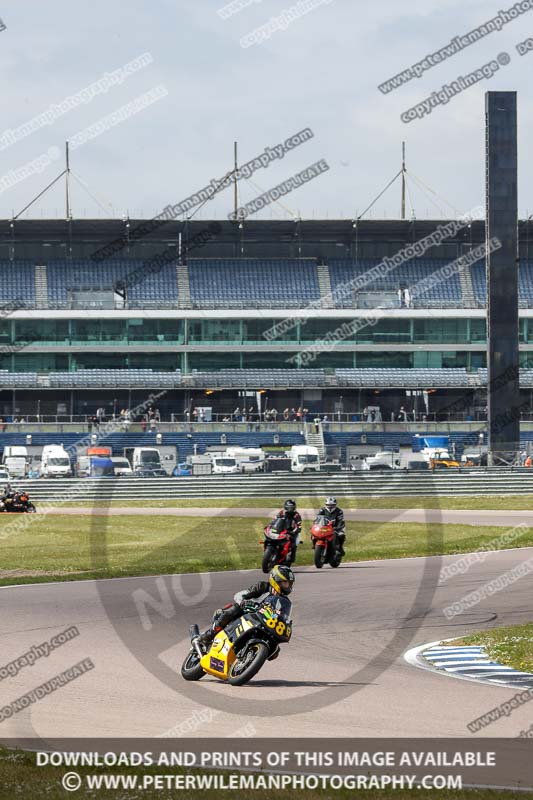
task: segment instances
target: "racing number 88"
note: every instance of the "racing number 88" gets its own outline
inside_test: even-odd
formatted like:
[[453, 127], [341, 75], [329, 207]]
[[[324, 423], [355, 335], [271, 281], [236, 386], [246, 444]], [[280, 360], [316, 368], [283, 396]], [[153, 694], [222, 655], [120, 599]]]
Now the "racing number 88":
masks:
[[287, 632], [285, 623], [281, 620], [278, 621], [277, 618], [269, 618], [265, 624], [270, 628], [275, 628], [275, 633], [282, 637], [286, 632], [288, 636], [290, 636], [290, 627], [291, 626], [287, 627]]

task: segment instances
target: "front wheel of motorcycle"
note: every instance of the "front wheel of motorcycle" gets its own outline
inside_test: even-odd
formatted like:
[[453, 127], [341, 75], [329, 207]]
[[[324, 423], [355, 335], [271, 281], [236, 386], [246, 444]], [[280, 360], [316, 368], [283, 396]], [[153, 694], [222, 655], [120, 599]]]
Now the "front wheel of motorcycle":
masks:
[[27, 513], [36, 513], [36, 508], [31, 502], [27, 504], [27, 510], [26, 508]]
[[266, 573], [270, 572], [276, 561], [276, 555], [277, 557], [276, 549], [270, 546], [267, 546], [264, 551], [262, 562], [262, 572]]
[[315, 546], [314, 553], [314, 563], [317, 569], [321, 569], [325, 563], [326, 555], [326, 547], [322, 546]]
[[270, 651], [267, 645], [263, 642], [254, 642], [248, 646], [243, 659], [239, 658], [231, 665], [228, 675], [228, 682], [232, 685], [236, 686], [245, 684], [253, 678], [258, 672], [270, 655]]
[[181, 669], [181, 674], [184, 679], [190, 681], [196, 681], [201, 679], [206, 674], [200, 664], [200, 658], [196, 650], [192, 649], [188, 654], [183, 663]]

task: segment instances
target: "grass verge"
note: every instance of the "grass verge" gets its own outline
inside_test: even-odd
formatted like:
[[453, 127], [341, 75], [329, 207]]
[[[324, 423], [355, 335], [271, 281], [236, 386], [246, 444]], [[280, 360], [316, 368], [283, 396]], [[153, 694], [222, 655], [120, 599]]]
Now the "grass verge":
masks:
[[446, 643], [454, 646], [463, 645], [480, 645], [485, 647], [489, 657], [495, 661], [522, 671], [533, 673], [533, 623], [523, 624], [491, 629], [465, 637], [457, 641]]
[[[262, 553], [261, 540], [265, 520], [256, 518], [126, 516], [32, 516], [27, 526], [8, 533], [2, 539], [2, 528], [12, 522], [12, 516], [0, 516], [0, 585], [58, 580], [121, 577], [126, 576], [260, 568]], [[482, 548], [497, 549], [502, 533], [502, 528], [435, 524], [348, 522], [345, 561], [361, 561], [470, 552]], [[299, 548], [296, 566], [311, 564], [313, 553], [307, 533]], [[512, 542], [515, 547], [533, 546], [533, 529], [526, 529]]]
[[[533, 494], [529, 495], [455, 496], [396, 496], [392, 495], [375, 497], [338, 497], [339, 504], [346, 509], [413, 508], [475, 510], [533, 510]], [[126, 500], [114, 500], [109, 503], [101, 503], [103, 507], [121, 507], [125, 506], [158, 508], [177, 507], [240, 507], [245, 508], [264, 507], [281, 508], [288, 496], [280, 497], [216, 498], [205, 498]], [[312, 497], [296, 497], [297, 503], [302, 508], [319, 508], [324, 499], [323, 495]], [[99, 503], [74, 501], [63, 503], [67, 506], [94, 507]], [[58, 504], [62, 497], [58, 496]]]
[[[170, 800], [179, 796], [183, 800], [212, 800], [214, 792], [199, 790], [152, 790], [148, 788], [141, 791], [125, 789], [114, 791], [87, 789], [84, 785], [74, 793], [66, 792], [61, 785], [61, 778], [69, 770], [64, 767], [36, 766], [34, 755], [20, 751], [0, 749], [0, 800], [12, 800], [18, 796], [27, 800], [62, 800], [70, 795], [82, 800], [113, 796], [122, 800], [137, 800], [142, 796], [143, 800]], [[356, 796], [362, 800], [371, 800], [375, 798], [401, 800], [433, 800], [437, 795], [444, 800], [525, 800], [533, 796], [530, 792], [479, 790], [434, 790], [414, 789], [391, 791], [357, 791]], [[276, 792], [276, 800], [329, 800], [333, 795], [329, 790], [297, 790], [285, 791]], [[185, 774], [184, 769], [146, 768], [142, 769], [113, 767], [99, 772], [115, 775], [135, 775], [166, 774], [170, 775]], [[244, 790], [238, 795], [241, 800], [272, 800], [272, 792]], [[334, 792], [334, 797], [343, 800], [355, 797], [354, 790], [339, 789]], [[83, 767], [75, 769], [83, 778], [87, 775], [96, 774], [98, 770]]]

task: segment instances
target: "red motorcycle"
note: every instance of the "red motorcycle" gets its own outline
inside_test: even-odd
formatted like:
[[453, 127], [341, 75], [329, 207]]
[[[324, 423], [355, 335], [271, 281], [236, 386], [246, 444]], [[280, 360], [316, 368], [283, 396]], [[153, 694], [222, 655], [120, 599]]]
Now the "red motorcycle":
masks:
[[264, 548], [264, 552], [262, 562], [262, 569], [264, 573], [268, 573], [277, 564], [284, 564], [288, 566], [292, 563], [291, 558], [291, 537], [288, 528], [286, 519], [282, 518], [277, 518], [264, 527], [264, 539], [260, 541]]
[[339, 567], [342, 557], [339, 547], [338, 540], [332, 521], [321, 515], [319, 515], [315, 520], [311, 528], [311, 540], [314, 551], [314, 564], [320, 570], [326, 562], [333, 568]]

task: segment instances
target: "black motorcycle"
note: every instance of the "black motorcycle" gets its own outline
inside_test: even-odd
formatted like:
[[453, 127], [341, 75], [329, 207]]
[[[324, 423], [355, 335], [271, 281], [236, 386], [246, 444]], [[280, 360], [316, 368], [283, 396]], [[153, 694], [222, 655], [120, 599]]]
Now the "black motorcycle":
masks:
[[22, 491], [18, 491], [3, 497], [0, 501], [0, 512], [15, 513], [36, 513], [36, 507], [29, 499], [29, 493]]

